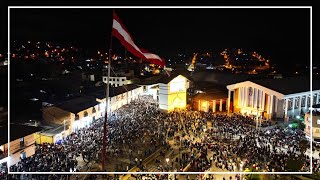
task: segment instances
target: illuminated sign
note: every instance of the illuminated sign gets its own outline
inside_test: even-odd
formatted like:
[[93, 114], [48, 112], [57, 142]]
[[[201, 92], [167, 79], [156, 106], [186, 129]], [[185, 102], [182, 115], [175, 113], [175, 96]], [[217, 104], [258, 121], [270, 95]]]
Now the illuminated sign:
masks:
[[185, 91], [186, 89], [186, 83], [185, 78], [184, 78], [180, 76], [177, 77], [170, 82], [170, 90], [171, 94], [173, 92]]

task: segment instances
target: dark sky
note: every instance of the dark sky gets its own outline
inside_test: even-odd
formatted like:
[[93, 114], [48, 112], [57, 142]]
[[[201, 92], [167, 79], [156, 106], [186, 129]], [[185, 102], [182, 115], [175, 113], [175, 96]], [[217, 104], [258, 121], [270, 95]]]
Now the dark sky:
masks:
[[[118, 15], [125, 25], [133, 37], [138, 46], [149, 50], [162, 56], [165, 56], [178, 50], [187, 50], [234, 47], [241, 48], [252, 48], [265, 54], [272, 60], [282, 63], [288, 62], [305, 63], [309, 63], [310, 39], [310, 9], [223, 9], [208, 9], [115, 9]], [[11, 9], [11, 40], [52, 40], [63, 41], [74, 40], [78, 42], [85, 48], [91, 49], [100, 48], [107, 48], [109, 44], [112, 16], [111, 9]], [[115, 38], [115, 48], [121, 48]]]

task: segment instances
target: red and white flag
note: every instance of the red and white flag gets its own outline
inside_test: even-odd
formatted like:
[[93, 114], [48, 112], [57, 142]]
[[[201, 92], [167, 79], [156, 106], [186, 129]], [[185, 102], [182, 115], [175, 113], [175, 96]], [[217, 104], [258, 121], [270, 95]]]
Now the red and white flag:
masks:
[[141, 48], [137, 47], [128, 31], [120, 20], [119, 18], [113, 10], [113, 21], [112, 32], [112, 36], [116, 37], [127, 50], [135, 56], [139, 58], [143, 59], [153, 64], [160, 65], [158, 66], [164, 67], [165, 65], [165, 60], [161, 58], [157, 55], [149, 52], [148, 51]]

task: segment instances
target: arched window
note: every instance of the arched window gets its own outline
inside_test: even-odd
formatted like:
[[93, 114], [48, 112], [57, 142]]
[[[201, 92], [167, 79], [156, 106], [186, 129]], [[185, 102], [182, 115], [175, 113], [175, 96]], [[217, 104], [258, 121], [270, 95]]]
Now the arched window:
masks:
[[84, 117], [87, 117], [88, 116], [88, 112], [86, 110], [84, 113]]
[[92, 112], [93, 113], [97, 112], [96, 111], [95, 107], [93, 107]]
[[79, 120], [79, 115], [77, 113], [75, 116], [75, 120]]

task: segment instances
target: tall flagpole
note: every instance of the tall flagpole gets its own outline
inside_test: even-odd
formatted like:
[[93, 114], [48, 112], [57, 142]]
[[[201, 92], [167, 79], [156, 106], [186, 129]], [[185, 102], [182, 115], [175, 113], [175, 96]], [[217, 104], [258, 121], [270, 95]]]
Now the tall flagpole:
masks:
[[110, 41], [109, 50], [108, 67], [107, 77], [107, 81], [106, 96], [105, 116], [104, 124], [103, 135], [103, 140], [102, 157], [102, 167], [103, 171], [106, 171], [106, 138], [107, 133], [106, 131], [108, 110], [109, 94], [109, 80], [110, 76], [111, 62], [112, 42], [112, 28], [111, 31]]

